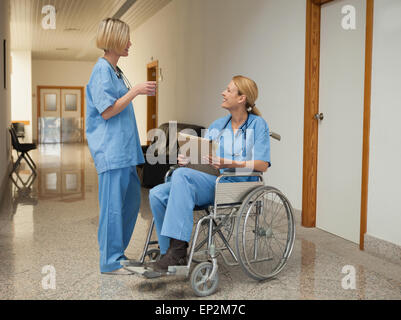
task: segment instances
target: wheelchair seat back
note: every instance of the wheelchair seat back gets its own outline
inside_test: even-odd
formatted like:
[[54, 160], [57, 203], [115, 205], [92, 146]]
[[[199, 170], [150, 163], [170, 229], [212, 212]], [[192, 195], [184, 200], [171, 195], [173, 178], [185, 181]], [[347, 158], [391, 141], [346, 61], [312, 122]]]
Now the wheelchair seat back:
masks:
[[215, 206], [230, 205], [240, 204], [246, 196], [248, 194], [254, 189], [260, 186], [264, 185], [263, 181], [256, 181], [254, 182], [237, 182], [221, 183], [217, 183], [216, 187], [215, 196]]

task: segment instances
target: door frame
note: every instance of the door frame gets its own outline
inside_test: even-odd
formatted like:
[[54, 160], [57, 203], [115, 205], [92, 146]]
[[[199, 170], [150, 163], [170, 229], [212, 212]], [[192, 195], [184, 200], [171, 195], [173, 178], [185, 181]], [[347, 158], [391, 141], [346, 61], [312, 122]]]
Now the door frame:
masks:
[[39, 124], [40, 112], [41, 108], [40, 101], [41, 101], [40, 92], [41, 89], [60, 89], [60, 94], [62, 89], [71, 90], [80, 90], [81, 92], [81, 117], [83, 122], [82, 133], [82, 138], [84, 142], [85, 140], [85, 135], [84, 137], [85, 127], [85, 110], [84, 112], [85, 107], [84, 102], [85, 104], [85, 95], [84, 97], [85, 92], [84, 87], [70, 86], [37, 86], [37, 113], [36, 122], [37, 124], [36, 141], [40, 141], [38, 140], [39, 128]]
[[[302, 195], [302, 221], [301, 223], [303, 227], [316, 227], [317, 178], [318, 144], [318, 122], [313, 118], [319, 111], [320, 44], [321, 12], [321, 6], [326, 3], [338, 0], [306, 0], [306, 43], [305, 66], [305, 89], [304, 112], [303, 176]], [[371, 83], [372, 69], [373, 29], [374, 0], [366, 0], [366, 24], [365, 57], [364, 101], [363, 126], [362, 175], [360, 226], [360, 250], [364, 250], [364, 236], [367, 230], [367, 214], [368, 192], [369, 164], [370, 138]]]
[[[156, 82], [158, 82], [159, 74], [159, 66], [158, 59], [147, 64], [147, 81], [151, 81], [149, 78], [149, 69], [153, 69], [154, 67], [156, 70]], [[156, 129], [158, 126], [158, 86], [156, 89], [155, 99], [156, 97], [156, 108], [155, 113], [156, 119], [155, 118]], [[149, 116], [148, 112], [149, 102], [149, 98], [148, 96], [147, 103], [147, 109], [146, 107], [147, 115], [147, 128], [146, 126], [147, 134], [149, 131]], [[148, 141], [148, 144], [150, 144], [150, 141]]]

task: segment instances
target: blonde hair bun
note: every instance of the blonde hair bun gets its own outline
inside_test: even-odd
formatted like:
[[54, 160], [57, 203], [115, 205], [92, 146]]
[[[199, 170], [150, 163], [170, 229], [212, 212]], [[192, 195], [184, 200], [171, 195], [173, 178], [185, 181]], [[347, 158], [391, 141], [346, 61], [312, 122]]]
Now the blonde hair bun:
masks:
[[247, 99], [246, 102], [246, 108], [247, 112], [254, 114], [258, 116], [261, 116], [261, 114], [257, 107], [256, 109], [255, 103], [258, 97], [258, 88], [256, 82], [249, 78], [241, 75], [238, 75], [233, 77], [233, 81], [238, 90], [239, 95], [245, 95]]

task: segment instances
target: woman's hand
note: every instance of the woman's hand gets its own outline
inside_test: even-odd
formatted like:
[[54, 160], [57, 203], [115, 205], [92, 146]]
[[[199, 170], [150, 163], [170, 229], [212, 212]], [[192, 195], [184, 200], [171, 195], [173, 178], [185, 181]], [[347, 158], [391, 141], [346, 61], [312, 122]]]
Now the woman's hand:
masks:
[[228, 159], [221, 158], [216, 156], [212, 157], [208, 156], [203, 157], [203, 158], [205, 162], [210, 164], [217, 169], [230, 168], [247, 168], [253, 171], [264, 172], [266, 172], [269, 166], [269, 163], [261, 160], [239, 161], [235, 161]]
[[[227, 168], [227, 160], [225, 163], [225, 159], [216, 156], [212, 156], [208, 155], [208, 156], [203, 157], [204, 161], [209, 164], [211, 164], [214, 168], [218, 169]], [[231, 162], [232, 164], [232, 161]]]
[[132, 89], [136, 94], [137, 95], [143, 95], [154, 96], [156, 93], [157, 82], [155, 81], [148, 81], [143, 83], [135, 85]]
[[157, 85], [156, 81], [148, 81], [135, 86], [130, 90], [122, 97], [115, 102], [113, 106], [111, 106], [104, 111], [101, 115], [105, 121], [113, 117], [123, 111], [135, 97], [139, 95], [143, 95], [154, 96], [156, 92], [156, 87]]
[[181, 166], [187, 166], [190, 162], [190, 158], [185, 156], [181, 154], [179, 154], [178, 157], [178, 165]]

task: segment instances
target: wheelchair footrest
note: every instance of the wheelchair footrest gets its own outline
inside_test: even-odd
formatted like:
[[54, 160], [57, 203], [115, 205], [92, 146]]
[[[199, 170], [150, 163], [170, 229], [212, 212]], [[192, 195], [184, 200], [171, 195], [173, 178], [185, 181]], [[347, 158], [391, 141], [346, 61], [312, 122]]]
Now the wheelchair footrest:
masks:
[[169, 266], [167, 275], [185, 276], [188, 276], [189, 274], [189, 270], [190, 270], [188, 266]]
[[165, 276], [188, 276], [189, 274], [189, 267], [187, 266], [171, 266], [169, 267], [167, 272], [162, 272], [154, 271], [151, 267], [143, 266], [144, 265], [136, 266], [129, 265], [125, 267], [126, 269], [144, 277], [150, 279], [159, 278]]
[[126, 268], [126, 269], [135, 273], [136, 274], [142, 275], [147, 271], [149, 270], [146, 267], [142, 266], [128, 266], [124, 268]]
[[150, 268], [143, 266], [128, 266], [130, 267], [126, 267], [126, 269], [144, 277], [149, 279], [158, 278], [166, 275], [166, 273], [162, 273], [154, 271]]
[[166, 275], [167, 274], [157, 272], [152, 270], [148, 270], [143, 273], [143, 276], [149, 279], [159, 278]]
[[125, 267], [139, 267], [143, 266], [143, 263], [139, 262], [141, 261], [129, 260], [124, 260], [120, 261], [121, 265]]

